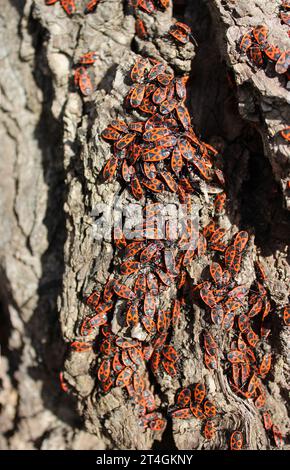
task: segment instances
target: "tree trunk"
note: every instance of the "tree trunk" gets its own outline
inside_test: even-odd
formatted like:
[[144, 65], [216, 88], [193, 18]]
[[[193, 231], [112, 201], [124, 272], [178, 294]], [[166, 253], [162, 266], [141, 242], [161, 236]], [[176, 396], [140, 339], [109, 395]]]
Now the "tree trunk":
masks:
[[[227, 181], [228, 205], [218, 223], [228, 230], [229, 239], [239, 230], [248, 230], [250, 238], [238, 280], [241, 285], [255, 278], [254, 261], [259, 260], [266, 268], [273, 309], [270, 321], [271, 334], [261, 345], [258, 354], [272, 350], [272, 371], [264, 382], [267, 392], [266, 408], [286, 436], [290, 423], [286, 408], [289, 403], [289, 329], [283, 323], [280, 312], [289, 301], [289, 222], [290, 194], [286, 182], [290, 180], [289, 147], [276, 133], [290, 123], [289, 92], [282, 78], [274, 74], [271, 66], [256, 68], [239, 52], [237, 44], [242, 34], [261, 22], [270, 27], [271, 40], [276, 41], [281, 49], [289, 48], [287, 29], [278, 18], [276, 0], [235, 1], [209, 0], [180, 0], [163, 12], [158, 10], [153, 16], [141, 13], [149, 32], [150, 40], [140, 40], [135, 35], [135, 19], [126, 1], [114, 0], [100, 2], [95, 12], [87, 15], [82, 14], [85, 1], [78, 2], [78, 13], [69, 18], [58, 3], [48, 6], [41, 0], [0, 0], [2, 14], [1, 31], [1, 129], [2, 157], [0, 251], [1, 271], [1, 363], [1, 427], [0, 448], [9, 449], [228, 449], [230, 432], [236, 429], [243, 430], [245, 447], [249, 449], [273, 449], [273, 442], [263, 427], [261, 415], [252, 402], [236, 395], [229, 385], [224, 349], [220, 352], [221, 367], [214, 373], [203, 365], [202, 331], [209, 326], [205, 309], [189, 295], [174, 337], [174, 344], [181, 357], [177, 378], [148, 376], [149, 386], [154, 392], [160, 409], [166, 417], [178, 388], [203, 381], [219, 412], [217, 437], [212, 441], [204, 440], [200, 420], [168, 420], [165, 432], [141, 431], [136, 409], [121, 388], [113, 388], [108, 395], [102, 396], [96, 391], [95, 352], [68, 352], [68, 343], [80, 338], [79, 327], [89, 310], [82, 300], [94, 288], [103, 286], [112, 272], [115, 254], [110, 234], [100, 241], [96, 240], [94, 211], [102, 202], [109, 208], [121, 199], [125, 205], [135, 201], [116, 181], [102, 182], [99, 175], [109, 156], [109, 145], [100, 138], [101, 131], [116, 117], [125, 118], [124, 99], [131, 85], [127, 78], [138, 54], [164, 60], [178, 74], [189, 73], [190, 107], [193, 127], [204, 140], [221, 149]], [[83, 98], [73, 84], [73, 68], [80, 56], [89, 51], [96, 51], [97, 59], [91, 70], [95, 92]], [[175, 19], [191, 25], [195, 40], [181, 47], [166, 39], [165, 34]], [[205, 225], [212, 215], [206, 190], [200, 196], [194, 195], [193, 201], [199, 211], [201, 224]], [[203, 260], [194, 260], [187, 272], [196, 285], [211, 258], [208, 254]], [[214, 326], [213, 330], [224, 346], [229, 344], [229, 337]], [[63, 371], [68, 393], [63, 393], [59, 384], [59, 371]], [[168, 306], [177, 292], [171, 289], [164, 301]], [[114, 333], [122, 330], [115, 320]], [[165, 196], [161, 202], [172, 201], [171, 196]]]

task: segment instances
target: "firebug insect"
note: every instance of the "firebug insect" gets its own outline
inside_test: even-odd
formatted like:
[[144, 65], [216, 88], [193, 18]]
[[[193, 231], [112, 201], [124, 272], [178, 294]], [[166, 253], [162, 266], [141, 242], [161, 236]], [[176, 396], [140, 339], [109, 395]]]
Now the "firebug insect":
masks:
[[216, 355], [212, 356], [205, 352], [204, 355], [204, 361], [207, 368], [212, 370], [216, 370], [218, 367], [218, 362], [217, 357]]
[[148, 335], [155, 335], [157, 330], [156, 325], [152, 317], [147, 315], [143, 315], [141, 319], [141, 322], [146, 331], [150, 334]]
[[81, 92], [84, 96], [88, 96], [92, 94], [93, 90], [93, 85], [91, 80], [90, 75], [86, 68], [83, 66], [77, 68], [75, 72], [74, 77], [75, 84], [76, 84], [80, 87]]
[[63, 372], [60, 372], [59, 375], [60, 386], [63, 392], [67, 393], [69, 389], [68, 388], [68, 387], [64, 379]]
[[169, 31], [168, 31], [171, 36], [180, 43], [182, 44], [186, 44], [187, 43], [189, 39], [188, 34], [183, 31], [179, 28], [174, 25], [172, 26], [171, 27]]
[[273, 424], [272, 427], [272, 431], [274, 440], [277, 447], [279, 448], [283, 447], [283, 439], [282, 434], [278, 426]]
[[179, 407], [184, 408], [191, 405], [191, 390], [188, 388], [184, 388], [179, 392], [177, 396], [176, 403]]
[[93, 12], [96, 8], [100, 0], [91, 0], [86, 4], [85, 11], [84, 9], [85, 14], [87, 14]]
[[280, 131], [279, 132], [281, 136], [285, 140], [290, 142], [290, 126], [288, 126]]
[[96, 308], [98, 306], [100, 299], [100, 293], [96, 291], [93, 291], [86, 300], [86, 304], [93, 308]]
[[184, 408], [176, 410], [171, 413], [172, 418], [181, 419], [191, 419], [192, 417], [192, 413], [190, 408]]
[[218, 304], [211, 309], [211, 318], [214, 324], [219, 325], [220, 325], [223, 323], [224, 315], [224, 311], [222, 305]]
[[84, 65], [88, 65], [92, 64], [96, 61], [97, 57], [97, 52], [93, 51], [92, 51], [83, 55], [79, 58], [78, 63]]
[[200, 290], [200, 295], [203, 301], [211, 308], [215, 307], [216, 303], [216, 301], [213, 293], [208, 285], [210, 283], [204, 283], [207, 284], [203, 286]]
[[203, 383], [198, 383], [195, 385], [194, 392], [194, 398], [195, 402], [200, 404], [204, 400], [206, 392], [206, 391], [205, 387]]
[[266, 43], [269, 30], [267, 26], [263, 25], [257, 25], [253, 30], [253, 35], [258, 44], [262, 45]]
[[91, 343], [87, 343], [78, 341], [75, 341], [70, 344], [71, 349], [76, 352], [86, 352], [91, 350], [92, 349], [92, 345]]
[[259, 372], [260, 376], [264, 378], [268, 373], [270, 371], [271, 365], [271, 355], [270, 353], [266, 353], [263, 357], [262, 361], [259, 368]]
[[123, 369], [124, 369], [124, 365], [121, 363], [120, 358], [120, 353], [118, 352], [117, 351], [114, 355], [112, 362], [112, 367], [114, 372], [118, 373], [119, 372]]
[[205, 416], [200, 405], [201, 404], [195, 403], [190, 406], [191, 413], [196, 417], [194, 418], [200, 419], [204, 419]]
[[139, 200], [143, 198], [144, 194], [142, 187], [139, 180], [135, 174], [131, 180], [131, 184], [130, 185], [132, 193], [135, 198], [135, 199]]
[[130, 300], [134, 300], [136, 297], [136, 295], [129, 287], [122, 284], [117, 281], [114, 281], [114, 283], [113, 287], [114, 291], [119, 297]]
[[275, 66], [275, 70], [278, 74], [282, 74], [287, 72], [287, 71], [290, 66], [290, 50], [285, 50], [280, 56]]
[[140, 82], [141, 80], [144, 76], [145, 71], [147, 67], [147, 60], [146, 60], [142, 58], [138, 58], [135, 63], [131, 70], [131, 78], [133, 82]]
[[111, 141], [115, 141], [119, 140], [120, 136], [120, 135], [119, 131], [115, 130], [112, 126], [108, 126], [107, 128], [102, 131], [101, 135], [103, 139]]
[[169, 85], [173, 78], [173, 75], [168, 72], [166, 73], [161, 73], [157, 76], [157, 80], [161, 86], [167, 87]]
[[119, 387], [123, 387], [127, 386], [130, 382], [133, 374], [133, 370], [129, 367], [125, 367], [118, 375], [116, 379], [116, 386]]
[[155, 10], [156, 9], [154, 4], [152, 0], [139, 0], [138, 2], [138, 6], [145, 11], [150, 14], [152, 14]]
[[116, 339], [116, 345], [121, 348], [128, 348], [137, 347], [139, 343], [138, 341], [130, 338], [126, 338], [126, 339], [120, 337]]
[[243, 445], [243, 436], [241, 432], [239, 431], [235, 431], [231, 434], [230, 443], [230, 449], [233, 450], [241, 450]]
[[99, 384], [103, 393], [105, 393], [105, 394], [109, 392], [113, 385], [113, 381], [111, 377], [110, 377], [104, 382], [100, 382]]
[[221, 215], [223, 212], [225, 207], [226, 197], [226, 193], [222, 192], [216, 196], [214, 201], [215, 213], [217, 215]]
[[156, 273], [159, 278], [163, 284], [169, 287], [172, 283], [172, 279], [171, 275], [167, 272], [165, 272], [162, 270], [158, 268], [156, 268]]
[[162, 365], [166, 373], [172, 377], [175, 377], [176, 373], [176, 368], [173, 362], [166, 360], [162, 360]]
[[146, 409], [150, 412], [154, 411], [154, 410], [156, 407], [155, 401], [153, 393], [149, 390], [144, 390], [142, 394], [142, 399], [143, 397], [146, 407]]
[[[72, 15], [75, 12], [76, 8], [74, 0], [59, 0], [61, 5], [62, 7], [68, 15]], [[46, 4], [49, 5], [51, 5], [57, 2], [58, 0], [46, 0]]]
[[214, 404], [208, 400], [207, 399], [204, 403], [204, 412], [207, 417], [211, 418], [216, 416], [216, 408]]
[[162, 418], [157, 418], [157, 419], [150, 421], [150, 422], [149, 426], [152, 431], [163, 431], [165, 429], [166, 425], [166, 420]]
[[216, 351], [218, 347], [217, 344], [213, 338], [210, 333], [206, 332], [204, 334], [204, 345], [207, 352], [210, 356], [214, 356], [216, 355]]
[[136, 304], [132, 304], [128, 309], [126, 315], [126, 322], [127, 326], [133, 326], [137, 324], [139, 319], [138, 309], [138, 305]]
[[263, 414], [263, 420], [264, 426], [266, 430], [270, 430], [271, 429], [273, 424], [272, 421], [271, 416], [269, 411], [265, 411]]
[[281, 54], [281, 50], [277, 46], [273, 45], [269, 45], [264, 48], [264, 52], [269, 59], [276, 62], [279, 58]]
[[203, 432], [204, 432], [204, 437], [209, 440], [213, 439], [215, 437], [216, 433], [216, 428], [213, 422], [214, 421], [207, 420], [209, 421], [206, 421]]
[[183, 77], [179, 77], [175, 79], [175, 87], [177, 96], [182, 100], [184, 100], [186, 97], [186, 85], [189, 78], [189, 76], [185, 76]]
[[161, 105], [160, 103], [159, 111], [161, 114], [166, 115], [172, 112], [174, 109], [176, 105], [176, 101], [174, 99], [170, 100], [166, 99], [167, 100], [162, 101]]
[[189, 113], [185, 106], [182, 104], [177, 104], [176, 107], [175, 106], [177, 116], [184, 129], [187, 130], [190, 128], [191, 122]]
[[156, 304], [154, 295], [150, 294], [152, 293], [147, 292], [145, 295], [144, 300], [144, 314], [152, 318], [154, 317], [156, 309]]
[[234, 242], [233, 244], [235, 248], [239, 253], [243, 251], [244, 250], [249, 238], [248, 233], [245, 231], [239, 231], [235, 237]]
[[172, 362], [176, 362], [178, 359], [178, 355], [176, 351], [173, 346], [167, 345], [165, 345], [162, 350], [162, 353], [165, 358]]
[[144, 358], [141, 349], [137, 348], [138, 347], [128, 348], [128, 353], [132, 361], [138, 366], [140, 366], [144, 364]]
[[128, 129], [129, 130], [127, 125], [123, 120], [119, 119], [114, 119], [116, 120], [111, 121], [110, 126], [111, 127], [116, 130], [122, 133], [128, 133]]
[[245, 357], [243, 352], [238, 350], [233, 350], [229, 352], [227, 356], [228, 360], [232, 363], [236, 363], [245, 362]]
[[254, 348], [255, 348], [259, 340], [259, 338], [256, 334], [252, 329], [249, 329], [246, 336], [247, 338], [248, 343]]
[[154, 104], [158, 105], [162, 103], [166, 100], [168, 89], [167, 87], [157, 87], [155, 91], [152, 96], [152, 100]]
[[245, 53], [251, 47], [252, 43], [252, 39], [251, 32], [246, 32], [242, 37], [240, 42], [239, 47], [241, 51], [241, 52]]
[[137, 35], [139, 38], [144, 40], [148, 39], [149, 35], [143, 20], [141, 18], [137, 17], [135, 23], [135, 31]]
[[216, 284], [220, 284], [222, 282], [223, 276], [223, 271], [219, 263], [213, 262], [210, 267], [210, 273], [213, 279]]
[[290, 326], [290, 306], [286, 306], [285, 308], [284, 306], [283, 313], [283, 319], [286, 326]]
[[249, 55], [252, 61], [255, 65], [259, 67], [263, 66], [264, 62], [262, 51], [258, 45], [254, 45], [249, 48]]
[[98, 369], [98, 371], [97, 375], [100, 382], [104, 382], [109, 378], [111, 370], [111, 364], [110, 359], [103, 359]]
[[130, 275], [138, 271], [140, 267], [140, 263], [136, 261], [128, 260], [121, 264], [120, 271], [122, 275]]
[[135, 391], [137, 395], [141, 395], [145, 388], [145, 385], [144, 380], [140, 372], [138, 370], [134, 372], [133, 377], [133, 386]]
[[135, 139], [136, 135], [136, 133], [128, 133], [121, 137], [116, 144], [116, 148], [119, 150], [121, 150], [125, 148]]
[[160, 363], [161, 357], [159, 352], [155, 350], [150, 359], [150, 365], [153, 372], [155, 375], [158, 371], [158, 370]]
[[130, 103], [133, 108], [137, 108], [142, 102], [144, 97], [145, 89], [145, 85], [143, 84], [136, 84], [131, 91], [130, 96]]

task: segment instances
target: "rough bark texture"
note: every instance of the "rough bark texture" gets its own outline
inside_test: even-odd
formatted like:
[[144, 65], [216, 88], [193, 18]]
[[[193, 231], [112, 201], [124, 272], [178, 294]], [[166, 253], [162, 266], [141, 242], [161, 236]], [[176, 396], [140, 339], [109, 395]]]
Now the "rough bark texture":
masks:
[[[290, 175], [290, 148], [275, 135], [290, 122], [289, 90], [269, 69], [254, 69], [238, 51], [236, 44], [241, 34], [256, 24], [266, 23], [278, 45], [289, 49], [289, 39], [277, 16], [278, 0], [254, 1], [192, 0], [149, 18], [144, 13], [152, 41], [135, 39], [134, 20], [121, 0], [102, 1], [93, 15], [78, 14], [69, 19], [58, 4], [49, 7], [41, 0], [1, 0], [1, 140], [2, 144], [0, 253], [1, 269], [1, 363], [1, 428], [0, 447], [4, 449], [135, 449], [166, 448], [190, 449], [227, 448], [229, 431], [241, 427], [245, 430], [247, 447], [251, 449], [271, 448], [255, 406], [239, 398], [232, 392], [222, 371], [214, 375], [203, 367], [199, 335], [205, 324], [204, 312], [196, 306], [182, 319], [174, 341], [182, 356], [182, 370], [178, 379], [163, 378], [152, 384], [164, 408], [172, 403], [177, 388], [203, 379], [221, 411], [218, 438], [213, 442], [203, 441], [199, 421], [170, 422], [163, 435], [141, 432], [132, 405], [120, 389], [115, 389], [105, 397], [96, 397], [94, 377], [90, 372], [94, 364], [94, 353], [66, 355], [66, 343], [77, 338], [80, 321], [88, 314], [81, 297], [95, 285], [103, 285], [110, 273], [113, 252], [110, 237], [97, 244], [94, 239], [91, 212], [98, 202], [112, 205], [120, 190], [119, 182], [101, 184], [97, 177], [108, 156], [108, 145], [99, 139], [100, 133], [114, 117], [123, 117], [123, 100], [129, 88], [125, 78], [138, 53], [165, 59], [175, 71], [191, 72], [190, 87], [193, 124], [203, 138], [222, 148], [229, 186], [230, 204], [220, 223], [234, 234], [239, 227], [247, 228], [252, 237], [240, 277], [242, 283], [254, 278], [253, 259], [262, 260], [269, 274], [269, 289], [277, 307], [277, 316], [270, 341], [274, 356], [274, 366], [267, 384], [269, 394], [267, 403], [285, 435], [289, 432], [289, 328], [283, 327], [278, 312], [288, 301], [290, 273], [288, 244], [290, 229], [289, 213], [290, 201], [285, 185]], [[83, 100], [72, 85], [72, 65], [81, 54], [96, 49], [98, 58], [94, 66], [95, 94]], [[198, 46], [191, 43], [181, 49], [160, 37], [168, 29], [172, 16], [187, 22], [192, 27]], [[209, 218], [206, 193], [195, 201], [200, 208], [203, 222]], [[72, 393], [68, 395], [61, 393], [57, 375], [61, 369]], [[189, 272], [194, 281], [198, 281], [205, 264], [193, 263]], [[227, 76], [229, 70], [233, 71], [237, 85], [230, 85]], [[132, 201], [130, 194], [123, 191], [120, 197]]]

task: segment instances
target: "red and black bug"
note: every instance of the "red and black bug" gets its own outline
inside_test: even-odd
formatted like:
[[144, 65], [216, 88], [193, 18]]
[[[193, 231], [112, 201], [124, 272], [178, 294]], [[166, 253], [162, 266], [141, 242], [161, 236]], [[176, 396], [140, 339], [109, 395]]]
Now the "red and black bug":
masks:
[[253, 45], [248, 49], [249, 56], [252, 61], [257, 67], [261, 67], [264, 65], [264, 61], [263, 54], [260, 47], [257, 45]]
[[273, 424], [272, 427], [272, 431], [274, 440], [277, 447], [279, 448], [283, 447], [283, 439], [282, 434], [278, 426]]
[[194, 401], [199, 404], [203, 402], [204, 399], [206, 394], [206, 390], [204, 384], [202, 383], [198, 383], [195, 385], [194, 392]]
[[133, 66], [131, 70], [131, 78], [133, 82], [139, 82], [143, 79], [146, 69], [148, 66], [147, 60], [142, 58], [138, 58]]
[[242, 36], [242, 37], [240, 41], [239, 47], [241, 51], [241, 52], [245, 53], [252, 45], [252, 36], [251, 31], [246, 33]]
[[275, 66], [275, 70], [278, 74], [282, 74], [287, 72], [290, 66], [290, 50], [287, 50], [283, 52], [282, 53], [277, 61]]
[[116, 386], [119, 387], [124, 387], [128, 385], [132, 379], [133, 371], [130, 367], [125, 367], [118, 375], [116, 379]]
[[176, 403], [180, 408], [184, 408], [190, 406], [191, 402], [191, 392], [190, 388], [183, 388], [178, 394], [176, 399]]
[[140, 39], [145, 40], [149, 37], [147, 29], [144, 22], [141, 18], [137, 17], [135, 21], [135, 31], [137, 35]]
[[46, 0], [46, 5], [50, 5], [54, 4], [58, 1], [59, 1], [61, 5], [64, 10], [69, 16], [76, 12], [76, 7], [75, 2], [74, 0]]
[[206, 439], [210, 440], [214, 438], [216, 434], [216, 428], [214, 422], [210, 420], [206, 421], [203, 432]]
[[201, 405], [199, 403], [195, 403], [190, 406], [190, 408], [191, 412], [195, 418], [200, 419], [204, 419], [204, 416], [205, 418]]
[[281, 51], [278, 46], [272, 45], [270, 44], [264, 48], [264, 52], [269, 59], [276, 62], [279, 58], [281, 54]]
[[101, 0], [90, 0], [86, 5], [84, 12], [85, 14], [92, 13], [96, 8], [100, 1]]
[[179, 419], [191, 419], [192, 417], [192, 413], [190, 408], [182, 408], [177, 410], [176, 410], [171, 413], [172, 418]]
[[279, 132], [282, 138], [286, 141], [290, 142], [290, 126], [287, 126], [287, 127], [283, 129], [280, 131]]
[[283, 313], [283, 317], [284, 323], [286, 326], [290, 326], [290, 306], [286, 306], [285, 308], [284, 306], [282, 313]]
[[230, 449], [233, 450], [241, 450], [243, 446], [243, 436], [241, 432], [239, 431], [235, 431], [231, 434], [230, 443]]
[[267, 42], [267, 39], [269, 30], [267, 26], [263, 25], [258, 25], [253, 29], [252, 33], [254, 37], [254, 38], [258, 44], [263, 45]]
[[81, 92], [84, 96], [88, 96], [92, 94], [94, 90], [94, 88], [92, 82], [91, 77], [88, 71], [85, 66], [79, 66], [75, 71], [74, 77], [74, 81], [76, 86], [79, 86]]

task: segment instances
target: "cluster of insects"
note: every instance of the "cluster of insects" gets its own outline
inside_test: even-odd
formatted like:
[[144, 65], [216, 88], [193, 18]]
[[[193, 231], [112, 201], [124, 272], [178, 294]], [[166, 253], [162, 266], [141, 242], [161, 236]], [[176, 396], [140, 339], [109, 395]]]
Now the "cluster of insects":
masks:
[[[146, 363], [149, 359], [152, 352], [151, 348], [138, 340], [129, 338], [123, 338], [114, 334], [107, 323], [102, 325], [95, 345], [99, 353], [99, 359], [96, 373], [98, 381], [98, 387], [101, 393], [108, 393], [113, 386], [124, 388], [135, 405], [140, 421], [140, 425], [146, 429], [148, 427], [154, 431], [162, 431], [166, 425], [166, 421], [158, 411], [153, 393], [148, 389], [149, 380], [146, 374]], [[93, 347], [93, 343], [75, 341], [71, 346], [73, 350], [81, 352]], [[93, 293], [88, 299], [88, 303], [92, 306], [99, 305], [97, 293]], [[126, 296], [126, 291], [122, 293]], [[85, 328], [87, 331], [87, 323]]]
[[288, 81], [290, 78], [289, 70], [290, 64], [290, 50], [282, 51], [280, 49], [277, 45], [269, 44], [268, 37], [269, 30], [267, 26], [263, 25], [258, 25], [243, 35], [239, 44], [240, 51], [247, 54], [249, 58], [255, 66], [262, 67], [269, 61], [275, 64], [275, 72], [280, 75], [285, 74]]
[[182, 201], [186, 201], [186, 195], [198, 190], [201, 179], [208, 181], [215, 180], [219, 185], [218, 174], [213, 169], [213, 158], [218, 152], [211, 146], [201, 141], [196, 135], [192, 127], [189, 113], [185, 105], [187, 76], [183, 77], [176, 77], [163, 63], [150, 59], [138, 58], [131, 70], [131, 77], [133, 84], [125, 100], [126, 107], [139, 111], [142, 116], [149, 115], [146, 120], [135, 121], [127, 123], [119, 119], [112, 121], [102, 133], [102, 137], [112, 145], [112, 156], [107, 162], [103, 170], [103, 180], [111, 179], [116, 175], [121, 178], [130, 189], [134, 197], [139, 200], [152, 193], [159, 193], [165, 190], [177, 193]]
[[216, 433], [216, 427], [214, 418], [216, 417], [217, 413], [215, 404], [206, 398], [206, 389], [204, 384], [202, 382], [195, 384], [194, 388], [190, 387], [184, 388], [177, 393], [174, 406], [170, 413], [173, 418], [178, 419], [189, 419], [193, 417], [200, 420], [205, 420], [203, 430], [204, 437], [207, 439], [213, 439]]
[[[206, 389], [203, 382], [178, 390], [174, 403], [168, 410], [160, 409], [150, 387], [150, 376], [179, 379], [181, 352], [175, 342], [175, 333], [179, 326], [183, 307], [194, 302], [202, 305], [207, 326], [201, 333], [204, 363], [207, 369], [213, 373], [222, 369], [233, 392], [242, 399], [252, 401], [260, 413], [265, 429], [277, 447], [282, 447], [283, 439], [280, 429], [272, 421], [270, 411], [265, 409], [267, 396], [264, 382], [271, 370], [272, 354], [264, 350], [263, 346], [270, 334], [271, 317], [276, 306], [271, 297], [264, 268], [259, 262], [255, 262], [256, 278], [250, 286], [239, 284], [237, 278], [241, 271], [249, 240], [249, 233], [242, 229], [229, 240], [227, 231], [218, 224], [218, 219], [225, 211], [227, 201], [225, 177], [220, 167], [220, 156], [217, 150], [199, 138], [192, 127], [190, 115], [186, 104], [188, 75], [177, 76], [167, 64], [150, 57], [138, 57], [130, 71], [131, 87], [124, 101], [125, 112], [133, 111], [135, 118], [116, 118], [102, 131], [101, 136], [111, 147], [111, 153], [102, 171], [103, 182], [117, 178], [142, 205], [146, 223], [134, 226], [134, 241], [120, 230], [114, 230], [113, 237], [116, 259], [113, 272], [102, 289], [95, 289], [85, 300], [91, 312], [78, 326], [81, 339], [71, 343], [71, 350], [80, 353], [93, 350], [96, 355], [95, 374], [98, 394], [108, 394], [113, 387], [119, 387], [126, 391], [132, 403], [141, 427], [153, 431], [164, 431], [168, 418], [175, 420], [186, 419], [201, 419], [203, 436], [207, 440], [214, 440], [219, 429], [217, 425], [222, 408], [217, 412], [215, 404], [206, 397]], [[213, 218], [200, 231], [188, 220], [178, 238], [171, 239], [167, 225], [164, 234], [159, 232], [155, 222], [163, 207], [158, 202], [159, 195], [174, 193], [178, 201], [190, 208], [192, 195], [200, 195], [205, 184], [215, 188], [212, 203]], [[248, 55], [255, 65], [261, 66], [268, 60], [274, 62], [276, 73], [289, 75], [290, 53], [268, 43], [268, 28], [260, 24], [244, 35], [240, 43], [240, 50]], [[85, 97], [91, 95], [94, 90], [91, 68], [97, 58], [97, 52], [86, 52], [77, 62], [74, 74], [75, 85]], [[143, 40], [150, 38], [140, 15], [141, 11], [151, 15], [158, 9], [165, 10], [169, 5], [169, 0], [129, 0], [136, 20], [136, 34]], [[199, 284], [193, 285], [187, 270], [193, 261], [209, 255], [213, 258]], [[182, 46], [192, 37], [190, 28], [184, 23], [176, 22], [168, 29], [168, 36]], [[230, 434], [229, 445], [230, 450], [241, 450], [244, 445], [244, 435], [239, 429]], [[289, 0], [282, 0], [280, 15], [281, 21], [289, 26]], [[61, 5], [69, 16], [76, 12], [75, 0], [59, 0]], [[161, 301], [164, 293], [168, 293], [175, 288], [174, 298], [167, 309]], [[281, 310], [285, 325], [290, 327], [290, 305]], [[86, 3], [85, 13], [93, 12], [100, 0], [92, 0]], [[290, 141], [290, 128], [286, 127], [279, 132], [286, 141]], [[63, 392], [69, 389], [61, 372], [60, 379]], [[115, 331], [112, 320], [117, 318], [121, 330]], [[55, 4], [58, 0], [46, 0], [47, 5]], [[190, 243], [194, 236], [196, 244]], [[142, 332], [142, 339], [136, 334]]]
[[[64, 11], [70, 16], [77, 12], [77, 6], [75, 0], [45, 0], [46, 5], [52, 5], [58, 2], [59, 2]], [[84, 11], [85, 15], [86, 14], [94, 12], [100, 0], [89, 0], [86, 5]]]

